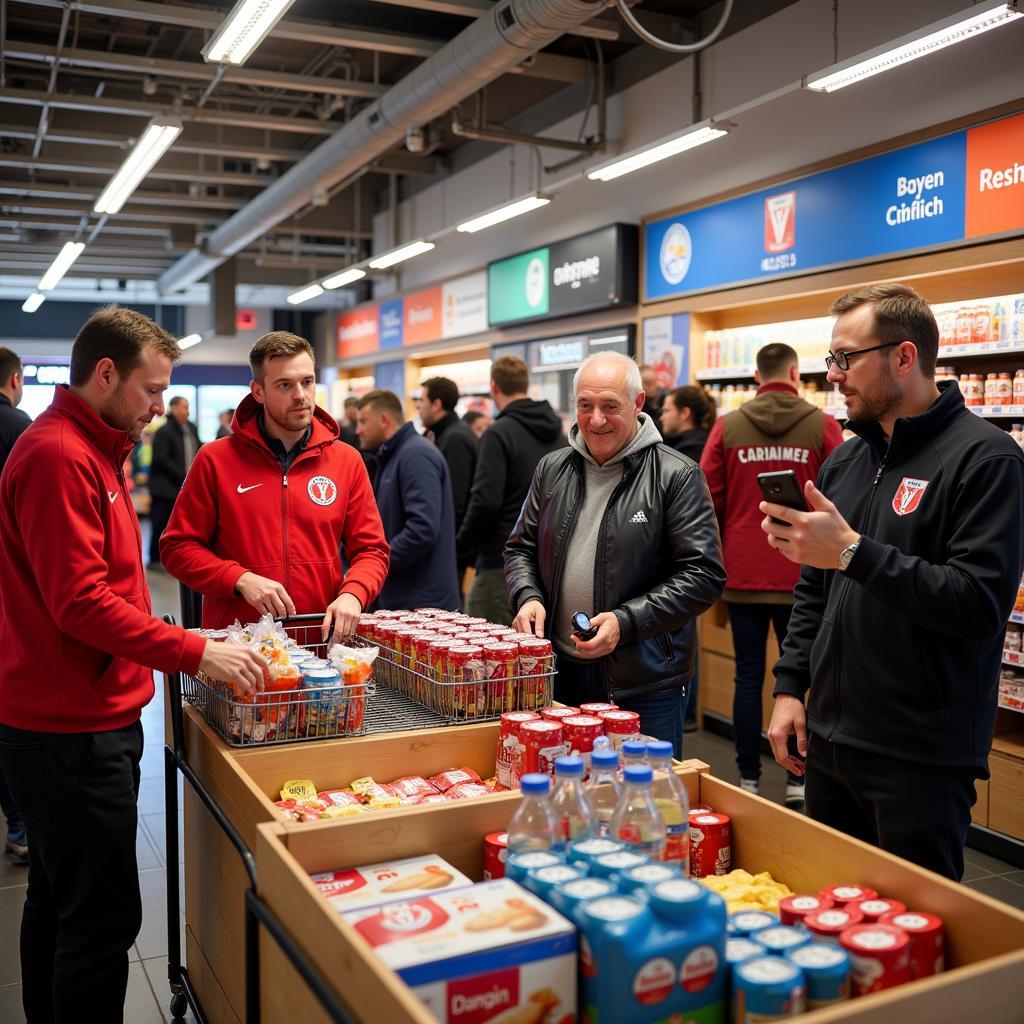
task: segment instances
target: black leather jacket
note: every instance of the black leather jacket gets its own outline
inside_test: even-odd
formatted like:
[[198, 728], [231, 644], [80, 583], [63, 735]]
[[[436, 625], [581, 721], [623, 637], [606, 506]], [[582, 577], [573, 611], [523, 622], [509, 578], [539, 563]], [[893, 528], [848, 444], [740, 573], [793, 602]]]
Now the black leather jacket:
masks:
[[[699, 466], [662, 443], [647, 447], [625, 460], [623, 477], [608, 502], [598, 543], [593, 608], [615, 611], [622, 632], [618, 648], [597, 662], [610, 698], [622, 699], [674, 688], [692, 678], [694, 659], [694, 619], [719, 599], [726, 579], [718, 527], [707, 485]], [[512, 607], [517, 610], [531, 598], [544, 604], [548, 624], [557, 621], [557, 601], [567, 545], [571, 542], [585, 482], [582, 455], [570, 447], [547, 455], [538, 465], [526, 502], [504, 552], [506, 581]], [[638, 508], [645, 510], [646, 524], [630, 522]]]

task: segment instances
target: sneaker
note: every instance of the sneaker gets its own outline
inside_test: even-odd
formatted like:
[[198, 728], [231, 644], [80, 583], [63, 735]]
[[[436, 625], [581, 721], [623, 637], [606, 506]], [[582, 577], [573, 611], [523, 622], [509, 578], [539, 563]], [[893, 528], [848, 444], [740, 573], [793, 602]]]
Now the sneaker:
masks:
[[788, 783], [786, 789], [784, 802], [786, 807], [796, 810], [802, 810], [804, 803], [804, 799], [805, 787], [804, 783]]
[[5, 846], [5, 850], [11, 861], [20, 866], [26, 866], [29, 862], [29, 856], [26, 831], [24, 827], [8, 828]]
[[741, 778], [740, 783], [740, 788], [744, 791], [755, 795], [759, 794], [759, 779], [751, 779]]

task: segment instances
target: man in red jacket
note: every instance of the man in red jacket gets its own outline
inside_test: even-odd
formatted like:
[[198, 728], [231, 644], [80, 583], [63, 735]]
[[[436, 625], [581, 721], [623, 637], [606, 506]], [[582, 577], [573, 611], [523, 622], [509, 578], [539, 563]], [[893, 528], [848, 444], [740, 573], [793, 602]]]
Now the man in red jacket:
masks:
[[[799, 568], [762, 540], [760, 503], [762, 499], [757, 477], [760, 473], [792, 469], [801, 485], [816, 478], [820, 465], [843, 440], [837, 420], [798, 397], [799, 369], [797, 352], [788, 345], [776, 343], [764, 346], [756, 355], [758, 391], [756, 397], [714, 423], [701, 459], [721, 528], [727, 579], [724, 595], [732, 627], [735, 656], [735, 684], [733, 706], [733, 726], [742, 788], [758, 793], [762, 720], [762, 696], [768, 629], [773, 626], [780, 649], [786, 634]], [[789, 774], [785, 802], [792, 807], [803, 806], [803, 779]]]
[[[312, 348], [307, 340], [284, 331], [265, 334], [251, 350], [252, 392], [236, 409], [231, 435], [204, 446], [194, 460], [160, 545], [165, 570], [204, 596], [203, 625], [219, 629], [238, 619], [244, 623], [267, 612], [280, 617], [323, 612], [322, 636], [352, 634], [361, 611], [375, 599], [387, 574], [390, 553], [368, 476], [359, 452], [341, 441], [337, 423], [315, 404], [315, 368]], [[343, 547], [349, 570], [343, 576], [339, 546]]]
[[142, 562], [140, 533], [122, 467], [146, 424], [164, 411], [163, 397], [179, 347], [161, 327], [135, 311], [113, 307], [97, 312], [80, 330], [71, 353], [70, 387], [57, 387], [52, 405], [18, 438], [0, 479], [0, 651], [0, 764], [30, 833], [30, 863], [21, 934], [22, 999], [29, 1022], [121, 1021], [128, 974], [128, 953], [141, 925], [142, 911], [136, 864], [137, 801], [143, 740], [139, 712], [155, 693], [151, 669], [207, 673], [262, 690], [265, 666], [253, 650], [227, 643], [213, 643], [153, 618]]

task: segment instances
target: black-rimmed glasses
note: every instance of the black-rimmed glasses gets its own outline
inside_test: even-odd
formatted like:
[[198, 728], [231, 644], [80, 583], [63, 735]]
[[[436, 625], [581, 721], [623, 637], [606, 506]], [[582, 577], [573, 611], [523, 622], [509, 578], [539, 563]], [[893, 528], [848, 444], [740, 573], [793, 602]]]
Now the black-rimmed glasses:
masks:
[[890, 342], [863, 349], [857, 349], [835, 353], [829, 353], [825, 358], [826, 369], [830, 371], [833, 365], [837, 365], [840, 370], [846, 372], [849, 368], [849, 357], [864, 354], [898, 345], [901, 342]]

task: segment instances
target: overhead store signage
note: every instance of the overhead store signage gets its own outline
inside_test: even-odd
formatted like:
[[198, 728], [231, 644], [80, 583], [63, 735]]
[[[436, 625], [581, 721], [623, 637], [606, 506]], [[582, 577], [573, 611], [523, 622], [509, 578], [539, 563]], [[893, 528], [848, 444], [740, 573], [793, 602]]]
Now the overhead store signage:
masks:
[[441, 338], [441, 290], [439, 286], [405, 296], [404, 301], [404, 332], [403, 341], [405, 345], [415, 345], [437, 340]]
[[701, 209], [653, 221], [644, 226], [645, 273], [644, 298], [649, 301], [777, 277], [798, 275], [838, 265], [951, 245], [970, 238], [1024, 229], [1024, 115], [1019, 116], [867, 159]]
[[578, 338], [562, 339], [555, 341], [539, 343], [537, 347], [537, 366], [548, 368], [563, 365], [577, 365], [583, 361], [586, 355], [586, 336], [582, 336]]
[[380, 304], [379, 309], [380, 331], [380, 347], [384, 349], [402, 346], [404, 326], [403, 299], [397, 299]]
[[495, 326], [568, 315], [634, 302], [636, 297], [637, 229], [633, 225], [615, 224], [602, 229], [492, 263], [488, 267], [489, 324]]
[[486, 272], [483, 271], [450, 281], [442, 285], [442, 338], [454, 338], [484, 332], [488, 329], [487, 310], [488, 283]]
[[642, 361], [655, 369], [659, 386], [666, 389], [672, 389], [689, 383], [689, 314], [684, 313], [671, 316], [648, 318], [643, 321], [643, 336]]
[[338, 319], [337, 338], [337, 352], [340, 359], [375, 352], [380, 346], [379, 315], [378, 306], [364, 307], [341, 314]]
[[33, 381], [39, 385], [51, 385], [68, 384], [70, 380], [70, 365], [45, 365], [25, 364], [22, 371], [23, 377], [27, 383]]

